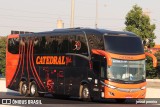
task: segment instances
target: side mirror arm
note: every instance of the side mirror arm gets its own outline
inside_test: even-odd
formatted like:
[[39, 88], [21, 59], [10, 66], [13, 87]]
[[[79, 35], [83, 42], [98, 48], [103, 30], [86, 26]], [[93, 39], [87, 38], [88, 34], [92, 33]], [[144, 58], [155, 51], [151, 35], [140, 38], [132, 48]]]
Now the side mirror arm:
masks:
[[91, 50], [93, 54], [101, 55], [102, 56], [106, 57], [106, 59], [108, 66], [112, 66], [112, 59], [109, 53], [103, 50], [93, 49]]
[[145, 51], [145, 55], [151, 57], [153, 61], [153, 67], [157, 67], [157, 59], [153, 54], [146, 52]]

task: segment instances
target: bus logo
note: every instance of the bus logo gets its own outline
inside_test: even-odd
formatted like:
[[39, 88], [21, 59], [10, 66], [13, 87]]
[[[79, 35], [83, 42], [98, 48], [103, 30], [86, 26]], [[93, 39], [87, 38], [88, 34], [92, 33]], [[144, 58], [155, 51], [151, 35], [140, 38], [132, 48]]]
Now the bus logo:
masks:
[[76, 47], [72, 50], [80, 50], [81, 48], [81, 42], [79, 41], [75, 41], [75, 45], [74, 46]]
[[69, 65], [67, 64], [72, 63], [72, 60], [70, 56], [37, 56], [36, 59], [36, 64], [39, 65]]
[[65, 65], [65, 56], [37, 56], [36, 59], [36, 64], [39, 65], [44, 65], [42, 64], [51, 65]]

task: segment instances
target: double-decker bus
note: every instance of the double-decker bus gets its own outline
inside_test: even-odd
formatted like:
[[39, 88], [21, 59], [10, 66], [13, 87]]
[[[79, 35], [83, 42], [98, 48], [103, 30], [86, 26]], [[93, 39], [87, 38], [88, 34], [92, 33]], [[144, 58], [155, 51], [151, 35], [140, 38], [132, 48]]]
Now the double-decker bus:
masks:
[[9, 35], [7, 40], [6, 59], [6, 87], [13, 90], [19, 91], [21, 95], [27, 96], [29, 95], [34, 97], [38, 95], [42, 96], [46, 93], [50, 93], [54, 95], [62, 95], [78, 97], [86, 100], [98, 98], [125, 98], [145, 98], [146, 92], [146, 73], [145, 60], [147, 55], [153, 58], [153, 65], [155, 68], [157, 64], [157, 60], [155, 56], [149, 53], [145, 52], [140, 38], [134, 34], [130, 32], [112, 31], [101, 29], [95, 29], [75, 28], [73, 29], [59, 29], [47, 32], [34, 33], [28, 34], [18, 34]]

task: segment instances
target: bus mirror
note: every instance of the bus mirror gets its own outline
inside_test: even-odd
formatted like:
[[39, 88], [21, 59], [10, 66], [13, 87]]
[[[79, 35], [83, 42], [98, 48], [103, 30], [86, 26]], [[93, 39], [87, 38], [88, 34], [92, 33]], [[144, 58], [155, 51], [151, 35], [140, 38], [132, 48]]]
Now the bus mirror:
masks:
[[157, 59], [153, 54], [146, 52], [145, 51], [145, 55], [151, 57], [153, 61], [153, 67], [157, 67]]
[[96, 54], [106, 57], [107, 64], [108, 66], [112, 66], [112, 61], [111, 57], [109, 53], [103, 50], [92, 49], [92, 53], [95, 54]]

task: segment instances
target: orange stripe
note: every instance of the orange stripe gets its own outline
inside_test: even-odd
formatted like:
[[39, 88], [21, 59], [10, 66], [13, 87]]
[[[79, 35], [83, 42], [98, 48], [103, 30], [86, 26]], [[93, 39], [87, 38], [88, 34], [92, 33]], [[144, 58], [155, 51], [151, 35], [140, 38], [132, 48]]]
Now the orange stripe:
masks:
[[115, 86], [119, 88], [140, 88], [144, 86], [146, 86], [147, 83], [145, 82], [138, 84], [123, 84], [119, 83], [111, 82], [107, 80], [105, 80], [105, 83], [110, 85]]
[[126, 60], [136, 60], [145, 59], [145, 54], [137, 55], [121, 55], [117, 54], [109, 53], [112, 58]]
[[112, 65], [112, 61], [111, 57], [109, 53], [103, 50], [93, 49], [92, 48], [92, 53], [95, 54], [102, 55], [100, 56], [105, 56], [106, 58], [106, 59], [108, 66], [111, 66]]
[[[105, 80], [105, 84], [107, 84], [117, 87], [116, 89], [113, 89], [105, 86], [104, 89], [105, 96], [103, 97], [108, 98], [145, 98], [146, 93], [146, 89], [141, 89], [142, 87], [146, 86], [146, 82], [145, 82], [138, 84], [124, 84], [116, 83]], [[126, 92], [118, 90], [117, 88], [126, 89], [131, 89], [129, 90], [136, 89], [140, 89], [138, 90], [134, 92]]]

